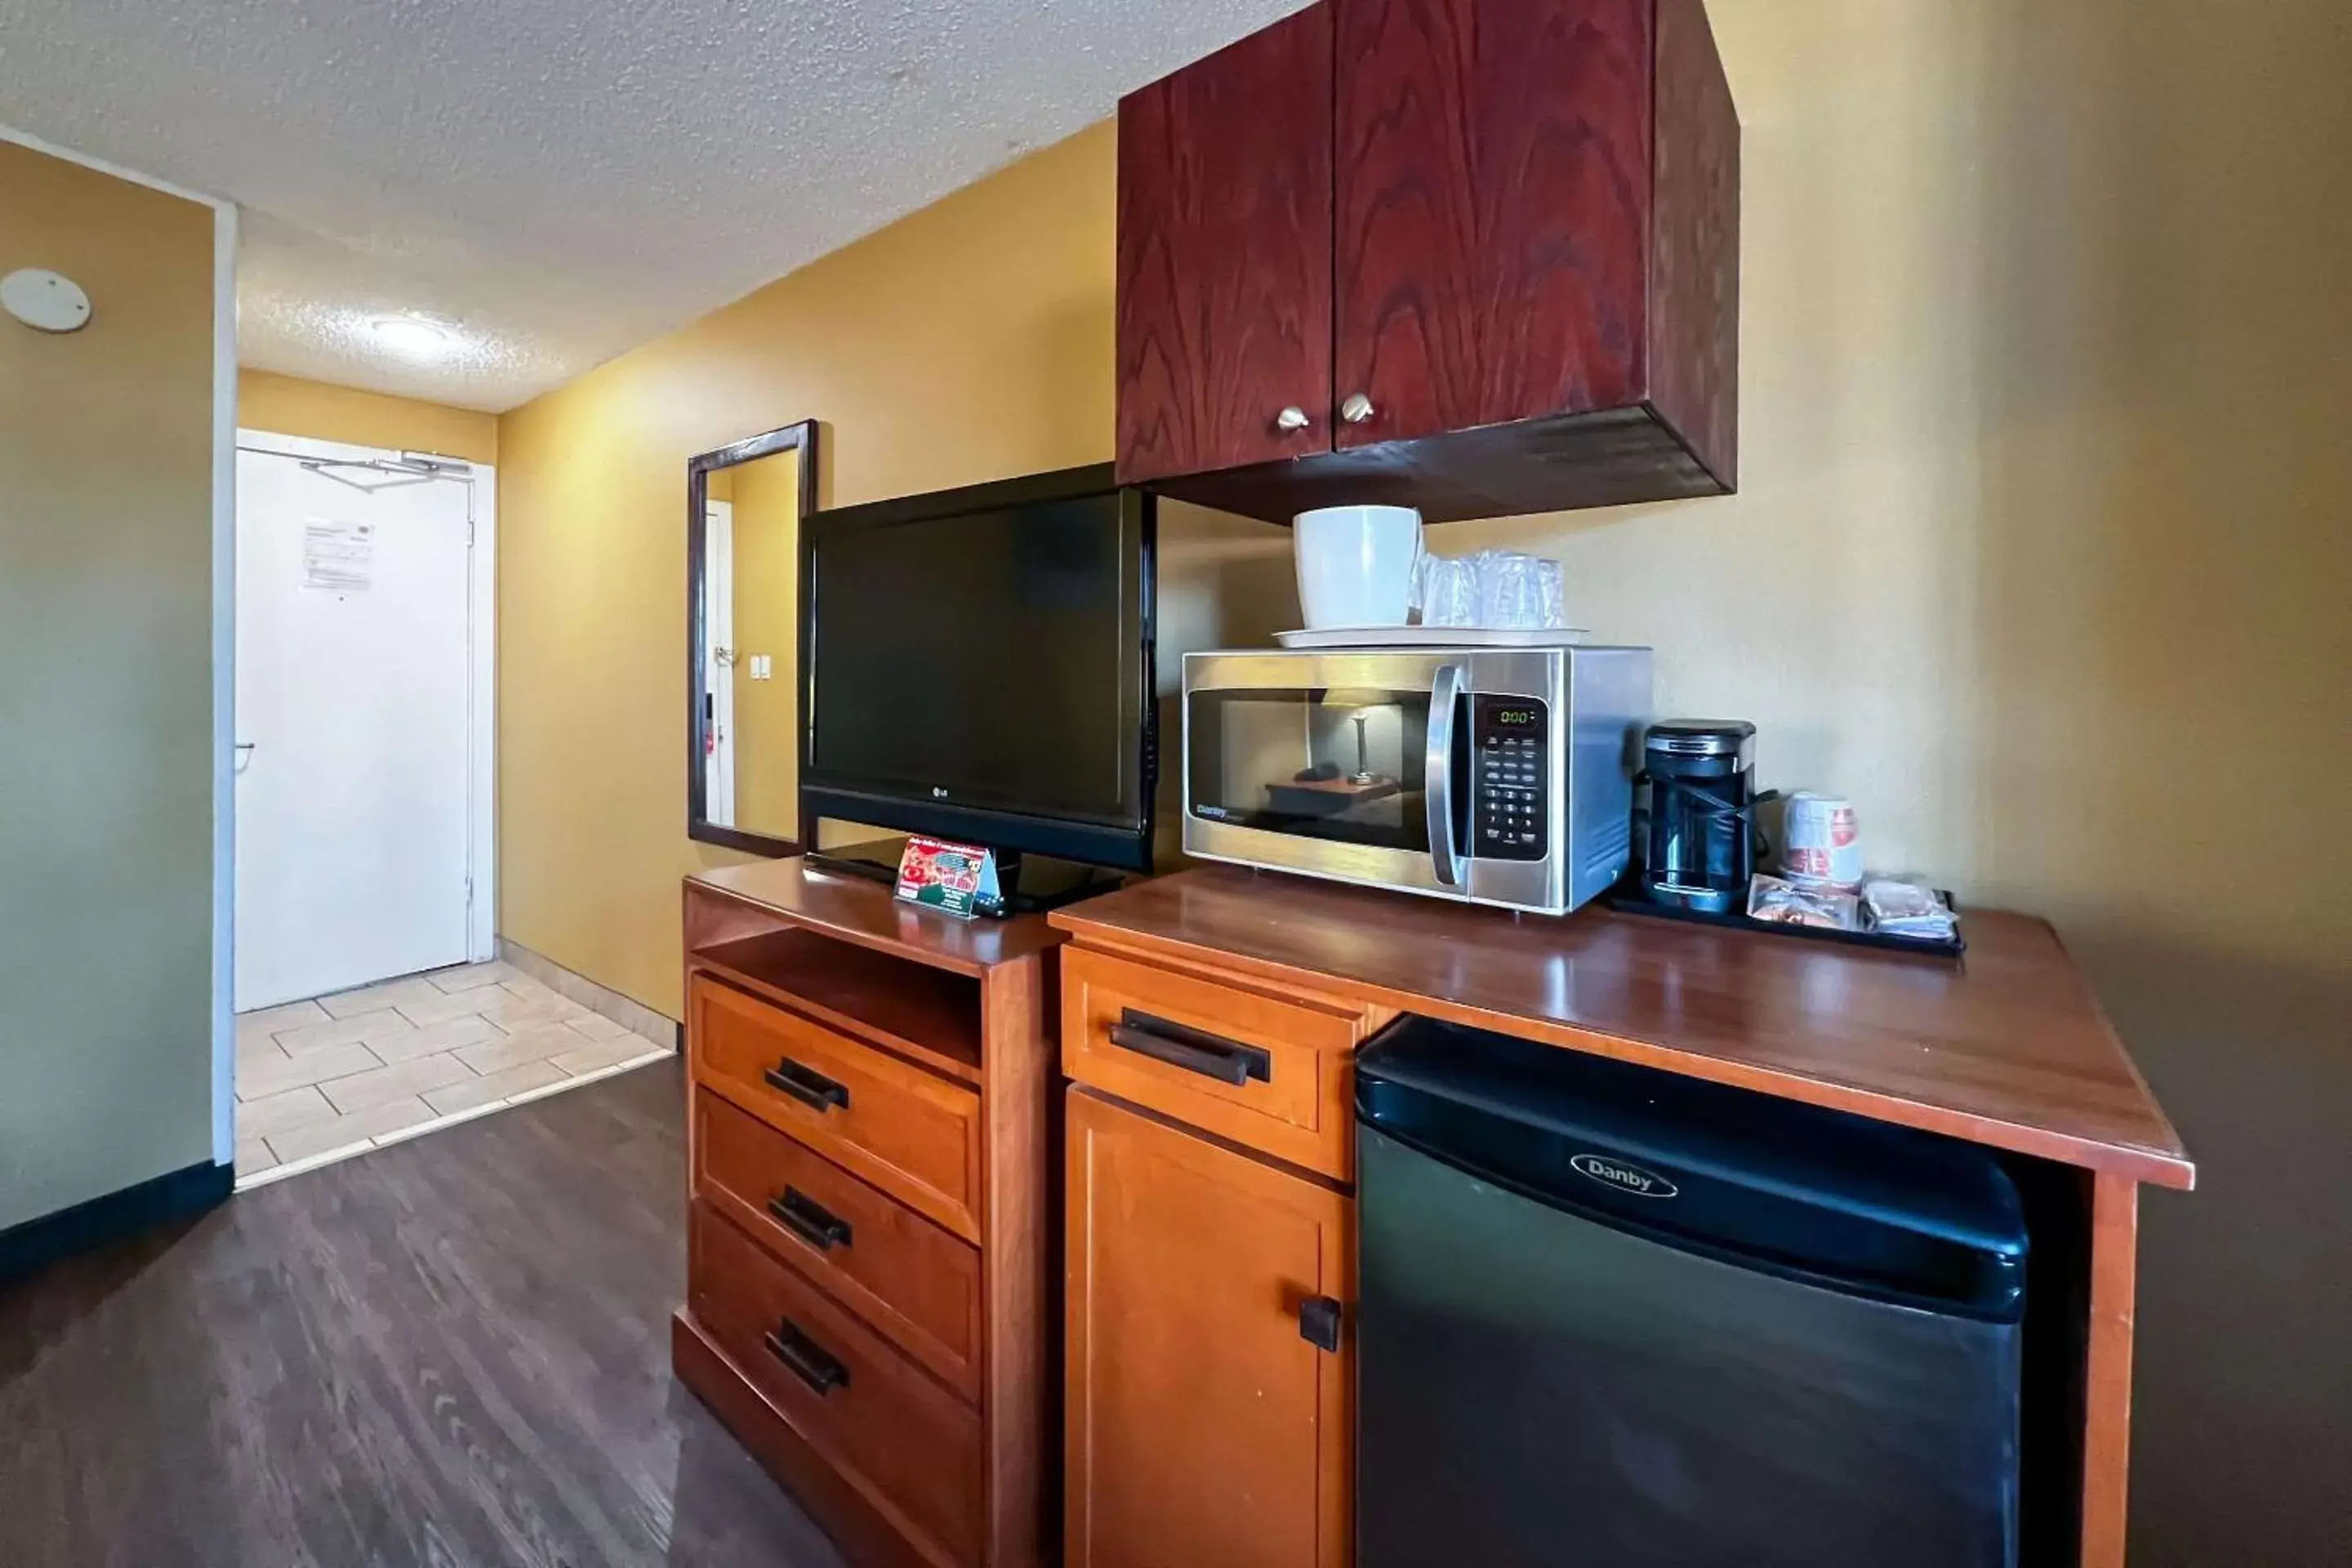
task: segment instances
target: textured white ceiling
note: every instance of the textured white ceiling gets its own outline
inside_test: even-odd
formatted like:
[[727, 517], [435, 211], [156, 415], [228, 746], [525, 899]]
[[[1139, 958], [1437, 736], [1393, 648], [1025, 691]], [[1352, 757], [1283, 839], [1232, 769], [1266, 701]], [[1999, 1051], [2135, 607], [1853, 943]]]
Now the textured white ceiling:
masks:
[[[508, 408], [1109, 113], [1119, 94], [1294, 9], [1299, 0], [0, 0], [0, 124], [241, 204], [240, 357], [247, 365], [490, 410]], [[459, 328], [465, 351], [438, 365], [413, 363], [373, 344], [368, 321], [411, 311]]]

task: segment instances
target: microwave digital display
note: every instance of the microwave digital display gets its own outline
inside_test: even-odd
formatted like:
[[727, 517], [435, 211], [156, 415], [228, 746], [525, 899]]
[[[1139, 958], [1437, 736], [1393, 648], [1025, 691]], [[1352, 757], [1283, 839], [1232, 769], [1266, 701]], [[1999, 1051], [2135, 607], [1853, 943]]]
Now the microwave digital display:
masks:
[[1493, 723], [1499, 727], [1515, 729], [1540, 727], [1542, 720], [1541, 709], [1530, 707], [1501, 707], [1490, 710], [1489, 716]]

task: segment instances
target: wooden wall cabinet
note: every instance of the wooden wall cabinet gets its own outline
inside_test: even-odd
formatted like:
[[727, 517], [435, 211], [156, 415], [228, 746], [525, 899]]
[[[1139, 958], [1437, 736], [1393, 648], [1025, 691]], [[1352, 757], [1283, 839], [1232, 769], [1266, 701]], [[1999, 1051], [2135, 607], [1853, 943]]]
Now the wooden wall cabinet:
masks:
[[1125, 100], [1119, 108], [1118, 216], [1118, 482], [1133, 484], [1286, 458], [1329, 447], [1332, 363], [1332, 19], [1328, 5], [1317, 5]]
[[1327, 0], [1123, 100], [1119, 123], [1118, 410], [1119, 478], [1205, 503], [1279, 521], [1307, 506], [1353, 500], [1414, 504], [1433, 520], [1723, 493], [1736, 488], [1738, 126], [1701, 0]]

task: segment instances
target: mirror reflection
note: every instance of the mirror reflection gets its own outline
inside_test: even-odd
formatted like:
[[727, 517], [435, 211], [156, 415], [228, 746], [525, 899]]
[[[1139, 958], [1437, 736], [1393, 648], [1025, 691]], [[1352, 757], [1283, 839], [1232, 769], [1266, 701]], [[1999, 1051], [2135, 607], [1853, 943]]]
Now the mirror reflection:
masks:
[[798, 835], [797, 750], [799, 542], [802, 452], [787, 449], [709, 473], [704, 520], [703, 629], [704, 721], [702, 728], [705, 819], [714, 825], [790, 840]]

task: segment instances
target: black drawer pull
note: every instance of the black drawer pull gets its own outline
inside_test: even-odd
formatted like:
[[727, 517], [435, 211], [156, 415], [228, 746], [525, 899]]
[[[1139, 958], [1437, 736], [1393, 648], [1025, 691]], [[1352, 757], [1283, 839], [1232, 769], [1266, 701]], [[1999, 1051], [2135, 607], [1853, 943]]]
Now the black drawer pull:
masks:
[[1340, 1302], [1329, 1297], [1316, 1296], [1306, 1299], [1299, 1307], [1298, 1315], [1300, 1337], [1323, 1352], [1336, 1353], [1339, 1348], [1343, 1310]]
[[852, 1243], [852, 1226], [830, 1212], [797, 1189], [788, 1185], [782, 1195], [770, 1201], [769, 1212], [790, 1230], [820, 1251], [828, 1251], [835, 1246], [846, 1247]]
[[846, 1109], [851, 1101], [847, 1087], [787, 1058], [781, 1058], [776, 1067], [763, 1075], [768, 1085], [821, 1111], [835, 1108]]
[[1109, 1041], [1118, 1047], [1239, 1088], [1251, 1079], [1270, 1083], [1271, 1058], [1265, 1050], [1128, 1008], [1123, 1010], [1120, 1022], [1108, 1030]]
[[777, 1331], [763, 1336], [763, 1344], [770, 1352], [821, 1397], [850, 1384], [849, 1370], [844, 1363], [825, 1351], [788, 1318], [781, 1320]]

